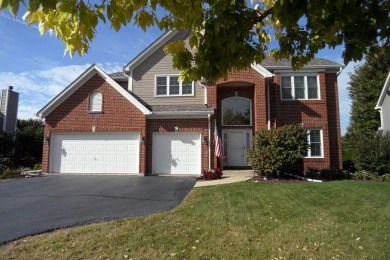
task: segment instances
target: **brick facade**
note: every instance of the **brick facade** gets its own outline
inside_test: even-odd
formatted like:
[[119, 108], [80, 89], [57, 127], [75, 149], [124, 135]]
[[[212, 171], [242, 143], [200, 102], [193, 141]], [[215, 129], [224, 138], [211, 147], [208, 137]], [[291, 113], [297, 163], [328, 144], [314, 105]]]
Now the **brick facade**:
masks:
[[[337, 77], [335, 73], [319, 72], [320, 90], [320, 100], [281, 100], [280, 89], [280, 74], [275, 74], [272, 79], [267, 80], [259, 73], [252, 68], [244, 70], [231, 72], [226, 78], [207, 84], [207, 106], [215, 109], [215, 114], [210, 117], [211, 137], [211, 168], [216, 167], [219, 163], [214, 155], [214, 121], [217, 122], [220, 133], [225, 129], [251, 129], [253, 134], [261, 129], [267, 129], [269, 119], [270, 127], [276, 127], [293, 123], [303, 123], [304, 127], [322, 129], [323, 135], [324, 158], [304, 158], [302, 167], [306, 170], [310, 168], [342, 168], [340, 129], [338, 108]], [[58, 132], [90, 132], [94, 131], [99, 132], [137, 132], [144, 137], [144, 142], [140, 144], [140, 156], [139, 165], [140, 173], [148, 175], [152, 173], [153, 133], [174, 132], [175, 126], [179, 126], [179, 132], [191, 132], [198, 133], [208, 140], [208, 118], [168, 119], [149, 119], [137, 108], [101, 77], [96, 73], [45, 118], [44, 135], [50, 137], [51, 133]], [[252, 126], [221, 126], [221, 116], [222, 100], [235, 96], [244, 97], [251, 100], [252, 108]], [[89, 113], [89, 97], [95, 90], [103, 94], [103, 113]], [[208, 146], [207, 142], [201, 144], [201, 169], [207, 169], [209, 161]], [[42, 168], [45, 173], [49, 171], [50, 140], [43, 148], [43, 155]], [[267, 102], [268, 95], [270, 102], [269, 109]]]
[[303, 123], [303, 126], [308, 129], [322, 129], [323, 135], [323, 146], [324, 154], [323, 158], [303, 158], [303, 165], [305, 171], [311, 168], [319, 169], [328, 168], [338, 169], [342, 168], [341, 151], [340, 126], [338, 109], [337, 82], [337, 77], [335, 73], [329, 73], [319, 72], [320, 92], [320, 100], [281, 100], [280, 85], [280, 74], [275, 75], [272, 86], [270, 90], [271, 100], [271, 121], [272, 127], [278, 127], [286, 124]]
[[[101, 77], [97, 74], [95, 74], [64, 102], [52, 111], [45, 119], [45, 124], [44, 135], [50, 137], [51, 133], [56, 132], [93, 132], [92, 127], [97, 132], [138, 132], [144, 137], [146, 133], [146, 120], [144, 114]], [[89, 113], [89, 95], [95, 91], [102, 92], [103, 100], [102, 113]], [[49, 166], [50, 140], [43, 147], [42, 169], [45, 173], [49, 171]], [[139, 168], [141, 173], [145, 173], [145, 144], [140, 144], [140, 163]]]

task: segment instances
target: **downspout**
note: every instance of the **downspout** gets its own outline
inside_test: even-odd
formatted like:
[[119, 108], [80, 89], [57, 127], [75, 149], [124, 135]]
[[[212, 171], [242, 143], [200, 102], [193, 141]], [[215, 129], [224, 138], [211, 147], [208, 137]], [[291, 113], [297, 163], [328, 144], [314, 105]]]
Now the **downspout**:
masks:
[[126, 71], [123, 71], [124, 73], [128, 78], [128, 92], [133, 92], [133, 70], [132, 70], [128, 72], [129, 74], [126, 73]]
[[[208, 149], [208, 170], [211, 170], [211, 116], [212, 115], [208, 114]], [[204, 93], [204, 103], [207, 107], [208, 102], [207, 97], [207, 86], [205, 85], [200, 81], [199, 80], [199, 84], [203, 87], [205, 92]], [[202, 81], [204, 81], [205, 82], [204, 78]]]
[[269, 80], [267, 80], [267, 122], [268, 130], [271, 130], [271, 113], [270, 108], [271, 110], [270, 103], [270, 87]]
[[211, 170], [211, 145], [210, 147], [211, 139], [211, 116], [212, 115], [208, 114], [208, 170]]

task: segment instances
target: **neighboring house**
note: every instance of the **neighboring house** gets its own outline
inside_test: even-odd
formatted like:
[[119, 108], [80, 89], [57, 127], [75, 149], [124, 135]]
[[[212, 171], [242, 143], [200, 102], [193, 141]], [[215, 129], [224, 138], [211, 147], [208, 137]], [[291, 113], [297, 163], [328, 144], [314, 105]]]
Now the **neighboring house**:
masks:
[[0, 105], [0, 131], [3, 131], [12, 133], [16, 133], [17, 131], [17, 117], [18, 107], [19, 93], [13, 91], [13, 87], [11, 86], [7, 89], [2, 90], [2, 93]]
[[170, 31], [159, 38], [124, 67], [123, 71], [109, 75], [94, 64], [88, 69], [36, 114], [45, 119], [43, 158], [42, 166], [44, 172], [83, 173], [176, 174], [200, 174], [202, 170], [215, 167], [220, 164], [214, 154], [214, 131], [216, 122], [222, 141], [225, 156], [224, 167], [249, 167], [246, 152], [252, 147], [252, 138], [255, 132], [261, 129], [268, 129], [292, 123], [302, 123], [310, 134], [309, 140], [311, 149], [303, 160], [303, 168], [342, 168], [337, 81], [337, 75], [344, 66], [325, 59], [315, 59], [299, 72], [294, 72], [288, 61], [274, 61], [268, 58], [261, 64], [255, 64], [244, 70], [231, 72], [226, 78], [213, 82], [188, 82], [181, 82], [178, 78], [179, 71], [172, 69], [172, 57], [164, 53], [163, 46], [169, 41], [185, 38], [188, 34]]
[[384, 134], [385, 133], [390, 131], [390, 72], [389, 72], [381, 93], [377, 103], [375, 109], [378, 109], [380, 113], [381, 126], [380, 126], [379, 130], [382, 130]]

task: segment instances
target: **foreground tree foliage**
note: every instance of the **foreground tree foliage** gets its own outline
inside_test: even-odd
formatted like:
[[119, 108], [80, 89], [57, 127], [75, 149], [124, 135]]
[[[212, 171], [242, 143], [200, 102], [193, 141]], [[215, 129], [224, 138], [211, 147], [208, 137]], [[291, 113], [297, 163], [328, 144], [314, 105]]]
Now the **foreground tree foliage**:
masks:
[[[347, 129], [347, 132], [343, 141], [343, 151], [344, 159], [347, 165], [347, 169], [353, 169], [353, 165], [360, 170], [368, 170], [377, 172], [381, 172], [381, 166], [367, 166], [370, 164], [375, 165], [382, 164], [379, 154], [384, 150], [378, 145], [376, 145], [379, 141], [376, 133], [380, 125], [380, 121], [379, 112], [374, 109], [379, 97], [390, 68], [390, 54], [385, 52], [383, 49], [375, 55], [367, 55], [365, 63], [355, 68], [355, 70], [350, 76], [351, 80], [348, 89], [350, 98], [352, 102], [351, 107], [351, 112], [350, 123]], [[368, 162], [363, 158], [366, 154]], [[369, 162], [372, 158], [374, 160]]]
[[[90, 43], [93, 39], [99, 22], [109, 23], [117, 32], [123, 26], [134, 24], [145, 31], [152, 26], [157, 26], [162, 30], [188, 30], [190, 37], [188, 47], [181, 41], [171, 43], [166, 46], [166, 51], [173, 55], [173, 66], [182, 71], [182, 78], [199, 79], [203, 77], [211, 80], [226, 75], [229, 70], [247, 67], [254, 62], [260, 63], [268, 52], [277, 59], [290, 58], [293, 68], [298, 69], [310, 60], [320, 49], [331, 48], [344, 44], [345, 48], [343, 55], [345, 64], [352, 60], [359, 60], [367, 53], [375, 53], [380, 42], [388, 52], [390, 48], [389, 38], [390, 6], [387, 0], [374, 1], [370, 0], [336, 0], [332, 1], [314, 0], [252, 0], [252, 6], [248, 6], [247, 1], [243, 0], [118, 0], [114, 1], [102, 0], [98, 1], [66, 0], [32, 0], [27, 2], [27, 13], [23, 16], [29, 25], [38, 24], [41, 35], [50, 29], [65, 43], [65, 51], [72, 55], [76, 52], [81, 55], [88, 51]], [[0, 0], [0, 10], [8, 8], [15, 17], [23, 0]], [[271, 50], [267, 48], [271, 40], [277, 40], [279, 46]]]
[[38, 119], [26, 119], [28, 120], [18, 119], [17, 126], [20, 131], [20, 133], [17, 139], [17, 153], [15, 157], [15, 163], [16, 165], [32, 167], [37, 163], [41, 163], [42, 159], [43, 140], [43, 136], [44, 124], [42, 120]]
[[253, 140], [253, 149], [248, 151], [248, 159], [251, 165], [257, 173], [261, 176], [275, 175], [279, 171], [286, 171], [292, 168], [295, 162], [299, 159], [305, 156], [309, 147], [308, 144], [308, 138], [307, 131], [300, 124], [295, 124], [291, 125], [286, 125], [278, 128], [274, 128], [270, 130], [264, 129], [257, 132]]
[[351, 109], [351, 121], [348, 129], [348, 135], [353, 135], [354, 133], [369, 132], [377, 131], [380, 124], [379, 112], [374, 109], [383, 87], [390, 68], [390, 53], [386, 53], [383, 49], [376, 55], [366, 55], [366, 62], [362, 65], [357, 67], [354, 72], [350, 75], [351, 81], [349, 82], [350, 86], [348, 88], [350, 98], [352, 102]]

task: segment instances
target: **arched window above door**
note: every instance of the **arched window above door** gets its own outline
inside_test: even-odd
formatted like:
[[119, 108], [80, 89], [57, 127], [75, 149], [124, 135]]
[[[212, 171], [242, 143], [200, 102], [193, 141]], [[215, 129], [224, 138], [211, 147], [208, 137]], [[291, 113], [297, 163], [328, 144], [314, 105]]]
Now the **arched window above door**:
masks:
[[222, 125], [227, 126], [248, 126], [252, 125], [251, 119], [252, 117], [252, 111], [251, 100], [247, 98], [241, 97], [230, 97], [222, 100]]

